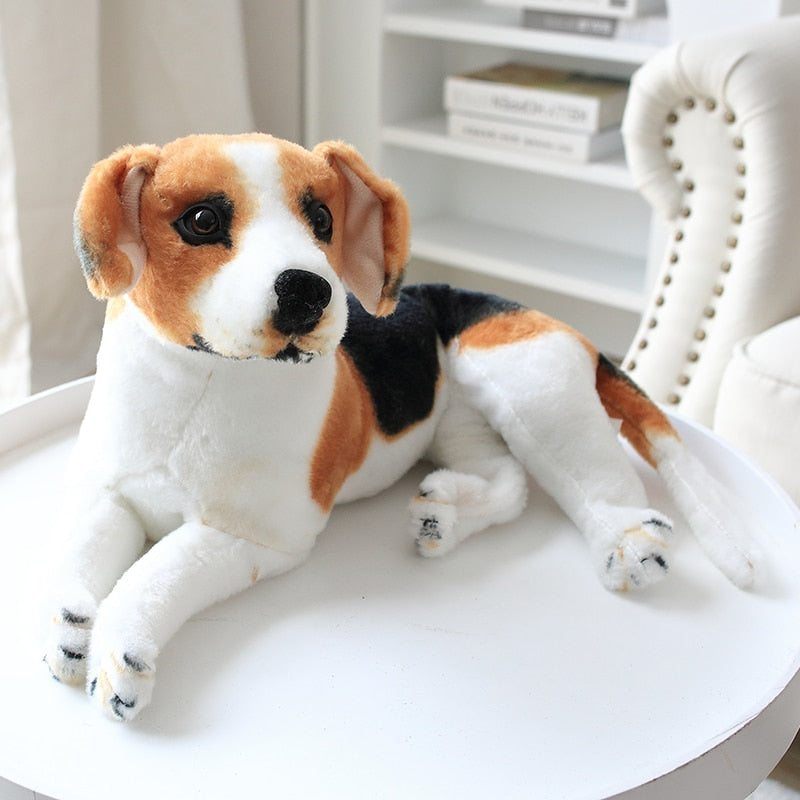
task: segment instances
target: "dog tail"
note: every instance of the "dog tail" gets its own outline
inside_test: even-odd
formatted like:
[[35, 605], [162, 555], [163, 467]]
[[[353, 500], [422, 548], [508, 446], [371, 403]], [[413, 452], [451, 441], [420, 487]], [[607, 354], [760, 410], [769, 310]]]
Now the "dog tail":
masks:
[[629, 377], [601, 354], [598, 359], [596, 385], [602, 404], [610, 417], [621, 421], [621, 432], [641, 457], [657, 470], [676, 506], [687, 522], [709, 558], [734, 584], [743, 588], [752, 585], [755, 572], [753, 543], [743, 529], [742, 516], [734, 511], [735, 503], [725, 488], [715, 480], [700, 461], [687, 448], [664, 413]]

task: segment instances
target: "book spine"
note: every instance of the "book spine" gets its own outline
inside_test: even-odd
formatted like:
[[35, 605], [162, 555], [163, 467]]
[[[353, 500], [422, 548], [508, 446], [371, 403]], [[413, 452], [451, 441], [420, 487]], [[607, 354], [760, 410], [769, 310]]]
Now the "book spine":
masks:
[[593, 131], [599, 129], [600, 107], [598, 99], [593, 97], [579, 97], [551, 91], [520, 87], [449, 75], [445, 82], [445, 107], [448, 111], [469, 112], [492, 115], [519, 121], [583, 131]]
[[448, 114], [448, 134], [458, 139], [485, 144], [535, 156], [555, 158], [578, 162], [587, 162], [592, 157], [591, 146], [591, 134], [574, 133], [546, 128], [509, 123], [491, 119], [458, 114]]
[[636, 17], [653, 13], [663, 13], [665, 9], [665, 0], [484, 0], [491, 4], [536, 9], [546, 11], [579, 14], [598, 15], [626, 19], [631, 19]]
[[604, 38], [611, 38], [617, 33], [617, 18], [608, 17], [525, 9], [523, 17], [523, 25], [528, 28], [546, 31]]

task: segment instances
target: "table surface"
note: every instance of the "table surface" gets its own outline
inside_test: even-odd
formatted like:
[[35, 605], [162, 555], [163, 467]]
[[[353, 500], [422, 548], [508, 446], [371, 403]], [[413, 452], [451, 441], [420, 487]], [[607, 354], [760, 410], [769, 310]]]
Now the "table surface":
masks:
[[[98, 714], [81, 691], [55, 683], [41, 662], [42, 597], [47, 560], [57, 528], [59, 484], [92, 384], [86, 380], [52, 391], [0, 416], [0, 507], [3, 511], [0, 593], [4, 629], [0, 665], [0, 776], [62, 800], [157, 797], [440, 798], [526, 797], [538, 800], [663, 799], [696, 796], [743, 798], [777, 762], [800, 724], [800, 513], [768, 477], [705, 430], [676, 419], [683, 438], [737, 493], [759, 530], [764, 562], [754, 591], [739, 591], [714, 570], [682, 523], [678, 525], [668, 580], [640, 594], [616, 595], [604, 590], [593, 573], [583, 539], [547, 496], [534, 487], [529, 508], [520, 520], [475, 537], [441, 560], [419, 559], [406, 532], [406, 507], [422, 468], [376, 498], [338, 507], [306, 565], [211, 608], [186, 623], [160, 657], [153, 703], [131, 725], [112, 722]], [[674, 514], [656, 478], [640, 466], [654, 505]]]

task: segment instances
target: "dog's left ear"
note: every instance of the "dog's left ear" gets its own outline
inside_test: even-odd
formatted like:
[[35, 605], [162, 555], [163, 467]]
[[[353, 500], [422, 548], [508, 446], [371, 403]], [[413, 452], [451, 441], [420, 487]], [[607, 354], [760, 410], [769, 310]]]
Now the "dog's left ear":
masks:
[[317, 145], [313, 152], [324, 157], [340, 177], [339, 203], [343, 220], [336, 215], [334, 232], [343, 271], [342, 278], [367, 311], [376, 315], [386, 315], [394, 310], [403, 274], [409, 255], [410, 219], [407, 204], [399, 189], [394, 183], [375, 174], [355, 149], [341, 142], [328, 141]]

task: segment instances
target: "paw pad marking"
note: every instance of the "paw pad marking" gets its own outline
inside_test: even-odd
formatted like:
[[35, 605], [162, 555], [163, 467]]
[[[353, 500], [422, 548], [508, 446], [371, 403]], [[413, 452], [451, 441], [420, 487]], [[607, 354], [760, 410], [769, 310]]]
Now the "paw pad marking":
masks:
[[142, 661], [132, 656], [128, 653], [123, 653], [123, 662], [125, 666], [137, 673], [142, 674], [154, 671], [149, 666]]
[[121, 657], [111, 653], [97, 673], [87, 685], [87, 692], [113, 719], [128, 720], [134, 717], [149, 701], [152, 693], [155, 670], [142, 659], [129, 652], [124, 652]]
[[79, 628], [87, 627], [91, 621], [90, 616], [76, 614], [65, 608], [61, 608], [61, 620], [65, 623]]
[[78, 661], [85, 659], [85, 653], [77, 651], [71, 650], [61, 645], [59, 649], [65, 658], [69, 660]]
[[420, 521], [419, 539], [423, 539], [440, 541], [442, 537], [438, 519], [434, 517], [426, 517]]
[[115, 694], [111, 699], [109, 704], [112, 711], [115, 715], [121, 719], [125, 719], [126, 715], [122, 710], [123, 708], [129, 710], [133, 709], [136, 705], [136, 701], [125, 701]]
[[44, 661], [53, 677], [60, 682], [75, 685], [81, 684], [84, 680], [89, 642], [93, 620], [92, 615], [77, 612], [68, 607], [61, 607], [52, 617]]
[[651, 517], [636, 526], [625, 530], [619, 543], [605, 558], [605, 568], [606, 576], [604, 582], [611, 590], [622, 591], [647, 586], [662, 579], [669, 572], [669, 565], [665, 556], [667, 545], [665, 536], [671, 534], [672, 526], [668, 520], [658, 517]]

